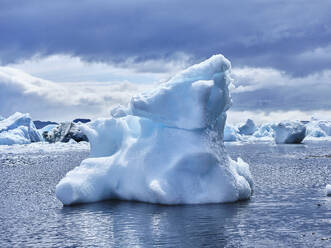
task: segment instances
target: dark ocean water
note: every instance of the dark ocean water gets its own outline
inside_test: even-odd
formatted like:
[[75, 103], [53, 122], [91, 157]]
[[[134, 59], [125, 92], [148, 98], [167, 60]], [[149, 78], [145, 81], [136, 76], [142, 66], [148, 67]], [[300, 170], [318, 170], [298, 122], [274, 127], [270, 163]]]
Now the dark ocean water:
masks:
[[130, 202], [113, 201], [69, 207], [64, 207], [55, 197], [55, 186], [65, 173], [77, 165], [88, 155], [87, 151], [74, 151], [22, 153], [0, 153], [0, 247], [206, 247], [331, 247], [331, 197], [325, 197], [325, 183], [331, 183], [331, 142], [310, 143], [303, 145], [273, 145], [263, 144], [227, 145], [227, 150], [234, 159], [239, 156], [249, 163], [255, 180], [255, 191], [251, 200], [238, 203], [182, 206], [167, 206]]

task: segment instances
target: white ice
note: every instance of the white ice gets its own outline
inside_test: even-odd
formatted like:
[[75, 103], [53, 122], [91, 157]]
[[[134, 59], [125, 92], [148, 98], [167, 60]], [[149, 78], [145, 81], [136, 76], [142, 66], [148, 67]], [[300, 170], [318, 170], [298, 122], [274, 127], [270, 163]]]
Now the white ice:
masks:
[[226, 125], [224, 129], [224, 141], [227, 142], [232, 142], [241, 140], [240, 136], [238, 132], [239, 132], [236, 127]]
[[26, 144], [33, 142], [38, 142], [43, 140], [42, 137], [36, 128], [29, 114], [24, 114], [17, 112], [6, 119], [0, 120], [0, 145]]
[[303, 124], [299, 121], [285, 121], [281, 122], [277, 125], [273, 126], [273, 128], [275, 132], [275, 141], [278, 145], [283, 143], [288, 144], [297, 144], [302, 142], [306, 135], [306, 128], [304, 124]]
[[59, 125], [57, 124], [50, 124], [40, 129], [38, 129], [38, 130], [41, 135], [45, 132], [49, 132], [50, 131]]
[[312, 137], [322, 137], [331, 136], [331, 121], [322, 120], [312, 119], [307, 125], [307, 136]]
[[[77, 142], [84, 141], [88, 141], [88, 140], [85, 134], [80, 130], [80, 125], [83, 123], [66, 122], [62, 122], [49, 130], [47, 133], [45, 131], [43, 134], [45, 141], [52, 143], [59, 142], [69, 142], [71, 138]], [[48, 128], [49, 125], [44, 128]]]
[[267, 123], [260, 125], [256, 127], [256, 131], [252, 135], [258, 138], [268, 137], [273, 138], [274, 134], [274, 131], [273, 126], [275, 126], [274, 124]]
[[91, 147], [90, 157], [82, 162], [80, 166], [69, 172], [59, 183], [56, 188], [56, 195], [64, 205], [86, 202], [93, 202], [108, 199], [115, 199], [134, 200], [153, 203], [172, 204], [189, 204], [231, 202], [251, 198], [253, 183], [248, 164], [241, 160], [233, 161], [226, 153], [223, 142], [223, 134], [226, 117], [226, 112], [231, 103], [228, 87], [231, 82], [230, 73], [230, 62], [221, 55], [216, 55], [201, 63], [193, 66], [176, 75], [170, 80], [153, 91], [133, 97], [127, 110], [121, 107], [111, 113], [114, 117], [97, 120], [82, 127], [84, 133], [88, 136]]

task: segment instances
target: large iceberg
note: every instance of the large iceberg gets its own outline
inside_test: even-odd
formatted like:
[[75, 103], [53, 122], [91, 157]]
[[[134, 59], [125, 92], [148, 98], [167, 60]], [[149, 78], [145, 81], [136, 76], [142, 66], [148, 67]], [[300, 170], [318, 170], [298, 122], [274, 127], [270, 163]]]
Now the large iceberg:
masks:
[[306, 135], [306, 128], [304, 124], [299, 121], [284, 121], [277, 124], [279, 125], [274, 125], [273, 128], [275, 131], [275, 142], [278, 144], [284, 143], [287, 144], [298, 144], [302, 142]]
[[36, 128], [29, 114], [24, 114], [17, 112], [6, 119], [0, 120], [0, 145], [26, 144], [33, 142], [38, 142], [43, 140], [42, 137]]
[[133, 97], [127, 108], [120, 107], [112, 112], [112, 118], [100, 119], [83, 126], [82, 130], [88, 136], [91, 147], [90, 157], [82, 162], [80, 166], [69, 172], [59, 183], [56, 188], [56, 194], [58, 198], [64, 205], [112, 199], [134, 200], [152, 203], [173, 204], [189, 204], [231, 202], [251, 198], [253, 183], [248, 164], [240, 159], [233, 161], [226, 153], [223, 142], [223, 132], [226, 119], [226, 111], [230, 108], [231, 102], [228, 87], [231, 82], [230, 73], [230, 63], [223, 55], [216, 55], [201, 63], [194, 65], [175, 76], [170, 80], [151, 92], [144, 93]]

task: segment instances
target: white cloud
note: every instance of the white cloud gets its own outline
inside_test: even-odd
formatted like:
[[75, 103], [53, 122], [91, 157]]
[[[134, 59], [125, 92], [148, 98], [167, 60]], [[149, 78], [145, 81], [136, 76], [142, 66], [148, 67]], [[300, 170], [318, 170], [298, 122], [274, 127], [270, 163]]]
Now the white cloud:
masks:
[[287, 74], [283, 71], [269, 68], [255, 68], [246, 67], [242, 68], [233, 68], [233, 76], [235, 80], [235, 88], [231, 90], [234, 103], [232, 108], [237, 110], [258, 111], [292, 111], [296, 110], [305, 111], [309, 111], [326, 110], [331, 109], [331, 103], [330, 99], [331, 91], [331, 69], [301, 77], [294, 77]]
[[331, 120], [331, 110], [305, 111], [293, 110], [295, 111], [274, 111], [270, 112], [258, 111], [236, 111], [230, 110], [228, 113], [227, 123], [234, 124], [243, 123], [249, 118], [253, 120], [258, 124], [265, 123], [272, 123], [279, 122], [285, 120], [309, 120], [313, 117], [318, 119], [327, 120]]
[[127, 104], [131, 97], [141, 91], [154, 87], [154, 85], [166, 80], [172, 75], [186, 66], [191, 57], [184, 54], [178, 54], [177, 60], [159, 60], [135, 62], [131, 59], [116, 65], [96, 62], [88, 63], [82, 60], [78, 57], [72, 57], [65, 55], [55, 55], [47, 57], [40, 57], [36, 56], [29, 60], [23, 62], [0, 68], [0, 114], [7, 116], [17, 111], [30, 112], [35, 119], [66, 120], [81, 117], [95, 118], [98, 117], [108, 116], [111, 108], [118, 104]]
[[[165, 80], [186, 66], [190, 60], [189, 56], [179, 55], [183, 57], [177, 61], [145, 61], [137, 64], [129, 60], [117, 66], [100, 63], [86, 63], [78, 58], [59, 55], [40, 59], [36, 58], [10, 67], [0, 67], [0, 115], [7, 116], [17, 111], [30, 112], [34, 119], [67, 120], [79, 117], [94, 118], [108, 116], [111, 108], [118, 104], [126, 104], [131, 96], [154, 87], [160, 82]], [[229, 122], [242, 122], [249, 118], [262, 122], [287, 119], [309, 119], [314, 115], [323, 119], [331, 119], [331, 103], [330, 99], [331, 91], [331, 70], [326, 70], [320, 73], [316, 73], [303, 77], [293, 77], [282, 71], [270, 68], [260, 68], [244, 67], [242, 68], [233, 68], [233, 76], [235, 80], [235, 88], [231, 90], [234, 102], [229, 115]]]
[[331, 86], [331, 69], [322, 71], [318, 73], [314, 73], [304, 77], [292, 77], [283, 71], [278, 70], [270, 68], [260, 68], [244, 67], [242, 68], [236, 68], [232, 70], [235, 81], [235, 85], [237, 86], [233, 91], [233, 93], [238, 93], [247, 91], [252, 91], [263, 88], [267, 88], [292, 86], [304, 87], [314, 85], [323, 85], [327, 84]]
[[17, 69], [6, 67], [0, 67], [0, 112], [2, 116], [7, 116], [17, 111], [32, 113], [33, 118], [37, 119], [66, 120], [79, 117], [85, 117], [94, 118], [104, 116], [108, 116], [111, 108], [118, 104], [126, 104], [130, 99], [130, 97], [138, 92], [151, 88], [155, 84], [139, 84], [126, 81], [118, 82], [93, 82], [57, 83], [32, 76]]
[[133, 57], [119, 64], [115, 64], [96, 62], [89, 63], [82, 60], [78, 57], [74, 57], [66, 55], [58, 55], [60, 54], [47, 57], [34, 56], [33, 58], [19, 63], [7, 65], [10, 67], [18, 69], [40, 78], [51, 80], [55, 82], [72, 82], [91, 81], [96, 82], [125, 81], [129, 81], [135, 83], [153, 83], [157, 81], [165, 80], [172, 74], [186, 67], [191, 59], [189, 55], [183, 54], [179, 54], [171, 60], [163, 60], [161, 59], [136, 62]]

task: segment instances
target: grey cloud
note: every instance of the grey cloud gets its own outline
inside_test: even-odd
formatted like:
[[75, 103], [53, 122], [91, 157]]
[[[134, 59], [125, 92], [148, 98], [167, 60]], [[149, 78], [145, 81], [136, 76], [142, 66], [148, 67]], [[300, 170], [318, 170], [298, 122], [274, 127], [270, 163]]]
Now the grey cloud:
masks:
[[194, 1], [182, 0], [155, 1], [150, 0], [134, 1], [126, 0], [120, 1], [92, 0], [75, 1], [71, 0], [47, 1], [11, 1], [5, 0], [0, 2], [0, 31], [2, 35], [0, 41], [0, 57], [3, 64], [25, 59], [37, 54], [44, 56], [62, 53], [80, 57], [88, 61], [100, 61], [112, 63], [122, 63], [133, 57], [133, 62], [140, 62], [157, 59], [170, 59], [178, 53], [185, 53], [197, 61], [221, 52], [231, 60], [234, 66], [272, 67], [284, 70], [293, 75], [305, 75], [331, 67], [330, 60], [316, 57], [312, 61], [308, 59], [301, 60], [301, 56], [317, 49], [325, 49], [331, 45], [331, 17], [329, 13], [331, 2], [327, 0], [315, 1], [298, 0], [292, 1], [261, 0], [243, 1]]
[[248, 111], [292, 111], [296, 110], [305, 111], [330, 110], [331, 106], [330, 95], [331, 97], [331, 70], [327, 70], [322, 72], [303, 77], [292, 77], [280, 71], [269, 69], [243, 68], [245, 69], [240, 69], [234, 70], [234, 77], [236, 81], [236, 89], [234, 89], [232, 93], [233, 103], [233, 110]]

